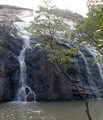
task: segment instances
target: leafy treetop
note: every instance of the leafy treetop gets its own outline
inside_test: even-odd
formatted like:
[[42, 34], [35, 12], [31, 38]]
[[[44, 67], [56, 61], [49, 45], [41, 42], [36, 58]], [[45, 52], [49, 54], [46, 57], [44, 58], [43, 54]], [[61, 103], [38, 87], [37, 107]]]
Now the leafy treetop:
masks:
[[69, 26], [65, 21], [65, 20], [62, 16], [60, 12], [59, 13], [56, 7], [57, 6], [52, 5], [50, 1], [51, 0], [46, 0], [44, 1], [45, 5], [46, 6], [39, 6], [39, 10], [35, 11], [37, 15], [34, 19], [35, 20], [27, 29], [37, 40], [40, 44], [45, 44], [45, 49], [50, 48], [52, 52], [53, 53], [48, 55], [49, 57], [49, 59], [52, 63], [55, 59], [58, 63], [59, 64], [63, 64], [61, 63], [67, 62], [71, 64], [73, 61], [71, 57], [74, 53], [75, 55], [77, 50], [76, 48], [72, 48], [67, 50], [62, 47], [63, 46], [58, 45], [58, 42], [64, 42], [68, 40], [69, 36]]

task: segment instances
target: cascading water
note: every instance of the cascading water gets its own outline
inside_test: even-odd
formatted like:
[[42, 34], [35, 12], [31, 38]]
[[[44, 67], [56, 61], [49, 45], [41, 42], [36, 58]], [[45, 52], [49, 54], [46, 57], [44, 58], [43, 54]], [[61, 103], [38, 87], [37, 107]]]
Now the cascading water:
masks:
[[[96, 55], [97, 55], [97, 51], [93, 49], [89, 49], [87, 46], [88, 51], [89, 50], [93, 57], [95, 61], [97, 60]], [[102, 81], [103, 83], [103, 73], [100, 63], [96, 63], [98, 67]]]
[[[87, 75], [91, 75], [90, 74], [89, 67], [84, 55], [79, 49], [78, 47], [78, 51], [79, 53], [82, 57], [85, 63], [86, 67]], [[88, 77], [89, 76], [87, 76], [87, 77]]]
[[35, 93], [32, 91], [30, 87], [26, 85], [27, 81], [26, 67], [25, 58], [25, 54], [26, 50], [29, 46], [29, 42], [30, 36], [26, 31], [27, 30], [22, 29], [28, 25], [24, 22], [19, 22], [15, 24], [19, 27], [20, 30], [19, 35], [23, 40], [24, 44], [23, 43], [22, 49], [20, 53], [18, 58], [20, 65], [20, 73], [19, 78], [20, 78], [18, 91], [16, 97], [18, 101], [26, 101], [24, 102], [28, 101], [32, 101], [30, 100], [31, 98], [33, 102], [34, 100], [35, 102], [36, 97]]
[[[90, 86], [91, 91], [93, 92], [96, 97], [97, 98], [101, 98], [101, 94], [100, 93], [96, 86], [97, 85], [93, 82], [94, 81], [90, 79], [90, 75], [91, 75], [87, 61], [85, 58], [84, 54], [78, 49], [79, 54], [81, 55], [85, 63], [86, 70], [87, 74], [87, 78]], [[92, 96], [89, 97], [92, 98]], [[95, 91], [94, 92], [94, 90], [95, 90]]]

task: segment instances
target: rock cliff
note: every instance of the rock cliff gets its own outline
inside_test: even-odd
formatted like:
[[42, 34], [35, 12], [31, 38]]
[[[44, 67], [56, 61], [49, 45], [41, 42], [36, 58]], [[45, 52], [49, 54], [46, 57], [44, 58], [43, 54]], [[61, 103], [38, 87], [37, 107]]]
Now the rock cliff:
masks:
[[[49, 52], [49, 50], [45, 50], [44, 46], [36, 44], [36, 40], [31, 36], [30, 41], [30, 46], [26, 51], [26, 55], [25, 60], [27, 67], [27, 85], [35, 92], [37, 101], [43, 101], [64, 100], [76, 100], [81, 99], [81, 98], [76, 90], [72, 84], [63, 76], [61, 76], [61, 73], [55, 63], [50, 63], [47, 59], [47, 55]], [[25, 11], [33, 12], [31, 11], [33, 10], [21, 8], [13, 6], [2, 6], [1, 4], [0, 9], [0, 102], [5, 102], [9, 101], [16, 100], [15, 97], [17, 90], [19, 79], [18, 75], [20, 70], [19, 69], [19, 64], [18, 57], [20, 52], [22, 48], [23, 41], [21, 37], [18, 34], [18, 30], [17, 26], [14, 26], [13, 22], [22, 22], [22, 20], [20, 20], [18, 16], [20, 16]], [[94, 58], [92, 54], [88, 49], [84, 48], [79, 48], [79, 56], [74, 58], [76, 62], [74, 64], [75, 68], [78, 70], [84, 81], [85, 85], [85, 90], [88, 97], [88, 98], [92, 98], [103, 97], [103, 86], [102, 77], [100, 73], [101, 68], [97, 64], [92, 67], [92, 65], [95, 59]], [[79, 81], [79, 77], [76, 74], [74, 70], [68, 67], [69, 68], [64, 68], [65, 70], [71, 78], [77, 85], [81, 91], [81, 82]], [[69, 49], [70, 45], [63, 43], [62, 44], [64, 47]]]
[[0, 102], [5, 102], [13, 100], [15, 92], [15, 90], [14, 92], [16, 82], [15, 81], [15, 76], [16, 72], [19, 68], [18, 56], [21, 49], [22, 40], [17, 35], [17, 28], [13, 29], [13, 22], [20, 21], [22, 21], [18, 18], [18, 14], [20, 16], [23, 12], [28, 10], [28, 11], [32, 12], [32, 10], [23, 8], [15, 7], [17, 6], [0, 5]]

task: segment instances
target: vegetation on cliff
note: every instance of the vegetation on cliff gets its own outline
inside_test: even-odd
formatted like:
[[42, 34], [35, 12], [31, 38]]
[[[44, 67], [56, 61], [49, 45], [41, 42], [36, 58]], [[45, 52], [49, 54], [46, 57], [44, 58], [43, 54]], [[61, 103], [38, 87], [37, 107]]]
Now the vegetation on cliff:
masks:
[[[88, 10], [87, 17], [83, 23], [79, 23], [75, 25], [75, 29], [71, 34], [71, 39], [74, 43], [76, 45], [91, 45], [91, 47], [95, 47], [101, 54], [103, 54], [103, 50], [102, 52], [103, 46], [103, 6], [102, 1], [98, 0], [97, 1], [93, 0], [88, 0], [87, 5], [88, 6]], [[99, 54], [97, 55], [97, 59], [101, 61], [101, 62], [103, 61]], [[97, 60], [95, 63], [98, 62]]]
[[[82, 78], [72, 64], [73, 61], [72, 56], [75, 55], [76, 57], [77, 53], [77, 49], [73, 47], [73, 48], [68, 49], [64, 49], [63, 46], [60, 45], [60, 42], [64, 42], [68, 40], [69, 36], [69, 26], [65, 21], [65, 20], [57, 9], [56, 6], [53, 6], [50, 1], [51, 0], [44, 0], [45, 6], [39, 6], [39, 10], [36, 11], [37, 15], [34, 19], [35, 19], [35, 22], [34, 22], [27, 28], [28, 32], [32, 33], [32, 35], [36, 38], [39, 43], [44, 44], [46, 49], [48, 48], [52, 51], [50, 52], [52, 53], [48, 54], [49, 59], [47, 59], [51, 62], [55, 62], [58, 67], [60, 70], [62, 75], [65, 76], [75, 87], [79, 93], [82, 98], [84, 99], [86, 107], [86, 112], [89, 120], [91, 120], [91, 116], [90, 116], [88, 104], [84, 88], [84, 83]], [[82, 82], [82, 89], [83, 95], [80, 91], [76, 85], [73, 81], [63, 69], [62, 65], [64, 65], [72, 67], [79, 77]], [[60, 34], [62, 34], [62, 37], [60, 37]], [[62, 78], [65, 79], [64, 77]]]

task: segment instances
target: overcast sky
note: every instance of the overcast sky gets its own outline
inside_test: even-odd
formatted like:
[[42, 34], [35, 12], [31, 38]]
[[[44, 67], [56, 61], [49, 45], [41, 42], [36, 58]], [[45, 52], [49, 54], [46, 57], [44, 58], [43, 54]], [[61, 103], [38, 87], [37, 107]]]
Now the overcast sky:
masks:
[[[64, 9], [69, 9], [74, 11], [72, 12], [76, 12], [84, 16], [86, 16], [87, 10], [86, 4], [87, 0], [51, 0], [52, 4], [56, 5], [58, 8], [66, 10]], [[42, 5], [43, 4], [43, 0], [0, 0], [0, 4], [3, 4], [14, 5], [22, 7], [31, 8], [35, 10], [37, 9], [37, 6], [41, 4]]]

